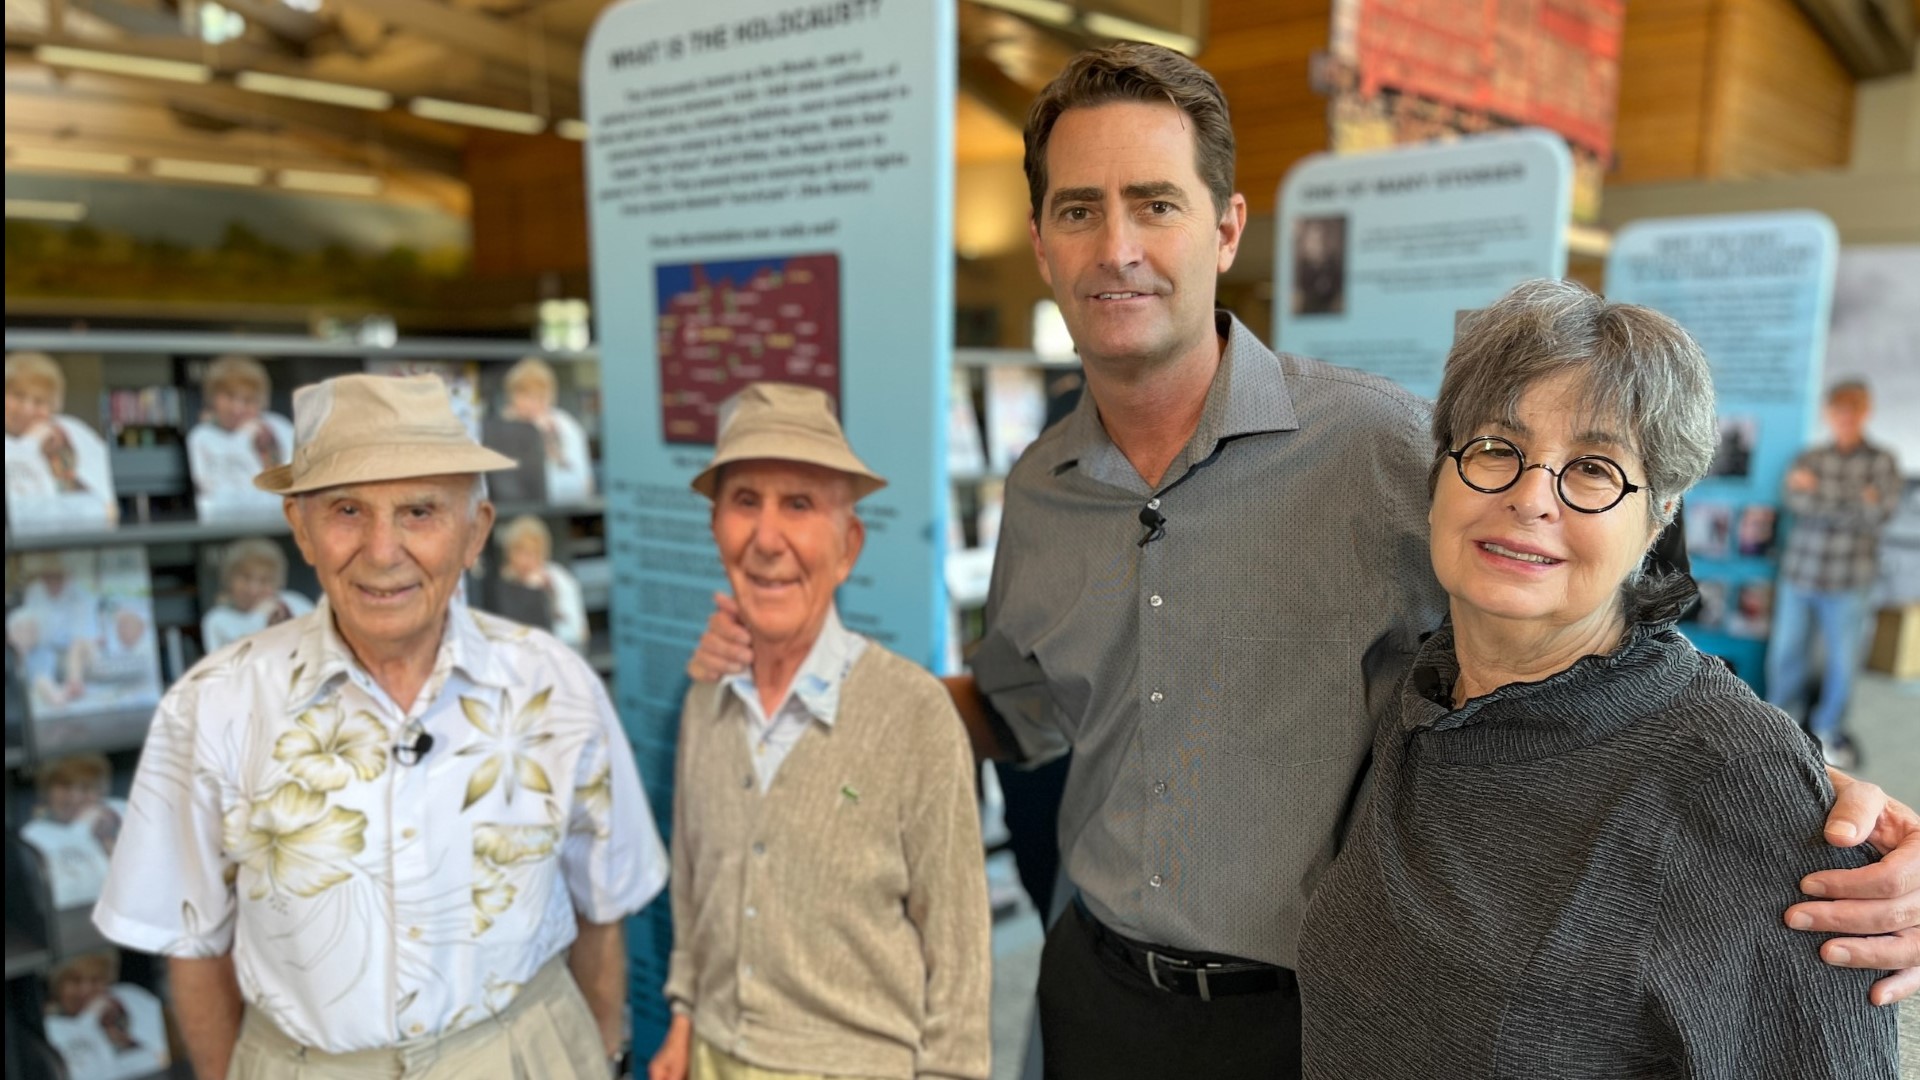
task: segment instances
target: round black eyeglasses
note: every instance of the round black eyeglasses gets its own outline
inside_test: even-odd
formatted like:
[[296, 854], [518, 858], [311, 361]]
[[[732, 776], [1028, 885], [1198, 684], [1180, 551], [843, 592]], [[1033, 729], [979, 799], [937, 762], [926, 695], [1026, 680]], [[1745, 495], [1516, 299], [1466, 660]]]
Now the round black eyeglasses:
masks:
[[1581, 513], [1596, 514], [1608, 511], [1642, 487], [1629, 481], [1621, 465], [1602, 455], [1585, 455], [1572, 459], [1557, 471], [1545, 463], [1527, 464], [1522, 450], [1507, 438], [1483, 434], [1468, 441], [1464, 447], [1447, 453], [1456, 463], [1461, 481], [1474, 490], [1489, 494], [1501, 493], [1515, 485], [1527, 469], [1540, 468], [1554, 476], [1557, 495], [1568, 508]]

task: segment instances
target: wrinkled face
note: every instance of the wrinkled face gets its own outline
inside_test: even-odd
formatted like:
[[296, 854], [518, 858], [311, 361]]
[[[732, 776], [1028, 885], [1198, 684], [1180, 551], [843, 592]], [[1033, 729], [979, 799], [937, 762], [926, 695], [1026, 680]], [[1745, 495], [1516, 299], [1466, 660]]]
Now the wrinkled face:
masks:
[[494, 519], [493, 506], [484, 501], [472, 516], [467, 510], [474, 477], [454, 475], [350, 485], [285, 500], [286, 515], [302, 555], [314, 567], [343, 638], [364, 663], [414, 658], [438, 648], [445, 615], [463, 573], [473, 566], [485, 544]]
[[[1494, 495], [1468, 488], [1450, 460], [1443, 464], [1429, 516], [1431, 553], [1436, 575], [1450, 596], [1454, 619], [1485, 617], [1531, 624], [1544, 632], [1583, 628], [1616, 618], [1619, 589], [1659, 532], [1649, 519], [1646, 490], [1634, 492], [1605, 513], [1587, 514], [1570, 510], [1556, 494], [1554, 478], [1543, 469], [1528, 468], [1513, 486]], [[1540, 461], [1558, 470], [1572, 459], [1586, 454], [1605, 455], [1624, 467], [1628, 481], [1644, 486], [1647, 474], [1639, 456], [1628, 448], [1626, 432], [1594, 430], [1585, 421], [1573, 374], [1535, 383], [1520, 400], [1514, 427], [1491, 421], [1469, 435], [1501, 435], [1519, 446], [1529, 466]]]
[[227, 592], [233, 607], [240, 611], [252, 611], [260, 605], [277, 596], [281, 587], [281, 578], [275, 567], [269, 563], [258, 560], [250, 560], [235, 567], [226, 585]]
[[531, 382], [521, 385], [510, 394], [510, 401], [514, 412], [524, 419], [535, 419], [544, 416], [553, 407], [555, 396], [553, 388], [537, 382]]
[[105, 978], [96, 972], [89, 970], [68, 972], [59, 980], [55, 990], [55, 1005], [62, 1016], [77, 1016], [97, 998], [108, 991], [109, 986]]
[[40, 384], [37, 380], [21, 380], [6, 384], [4, 395], [4, 430], [8, 436], [18, 437], [49, 420], [58, 409], [59, 403], [51, 388]]
[[1859, 443], [1864, 438], [1864, 430], [1870, 411], [1869, 401], [1853, 396], [1844, 396], [1829, 402], [1824, 411], [1826, 423], [1836, 442], [1844, 447], [1850, 447]]
[[543, 570], [547, 554], [545, 546], [536, 539], [521, 539], [511, 545], [508, 551], [508, 573], [511, 577], [524, 580], [538, 576]]
[[1047, 149], [1048, 188], [1038, 220], [1030, 223], [1030, 234], [1042, 276], [1049, 284], [1080, 353], [1094, 362], [1151, 363], [1181, 356], [1216, 337], [1213, 315], [1217, 276], [1232, 265], [1245, 220], [1245, 199], [1236, 193], [1224, 213], [1217, 211], [1197, 168], [1192, 122], [1174, 105], [1122, 102], [1065, 111], [1055, 124]]
[[810, 646], [822, 626], [837, 587], [848, 578], [864, 543], [864, 527], [851, 510], [851, 493], [844, 475], [823, 467], [786, 461], [759, 460], [731, 463], [723, 470], [713, 512], [712, 531], [744, 621], [756, 645]]

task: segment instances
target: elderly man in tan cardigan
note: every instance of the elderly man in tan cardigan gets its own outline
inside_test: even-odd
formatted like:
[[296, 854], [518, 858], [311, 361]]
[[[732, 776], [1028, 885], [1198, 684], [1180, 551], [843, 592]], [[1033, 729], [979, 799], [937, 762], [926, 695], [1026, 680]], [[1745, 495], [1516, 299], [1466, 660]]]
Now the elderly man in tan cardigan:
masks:
[[754, 1080], [803, 1077], [985, 1078], [989, 1069], [990, 924], [971, 753], [946, 691], [931, 674], [842, 625], [833, 598], [860, 556], [865, 530], [853, 504], [885, 484], [850, 450], [825, 394], [789, 384], [754, 384], [725, 404], [716, 455], [691, 486], [713, 500], [712, 531], [754, 653], [749, 669], [716, 684], [695, 684], [686, 697], [681, 722], [672, 838], [674, 943], [666, 992], [676, 1017], [650, 1068], [650, 1080]]

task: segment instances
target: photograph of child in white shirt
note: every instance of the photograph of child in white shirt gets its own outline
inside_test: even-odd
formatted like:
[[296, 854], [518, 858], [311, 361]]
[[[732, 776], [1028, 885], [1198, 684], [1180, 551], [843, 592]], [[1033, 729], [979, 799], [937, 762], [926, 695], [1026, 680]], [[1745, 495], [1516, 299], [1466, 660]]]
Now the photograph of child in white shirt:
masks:
[[197, 514], [201, 521], [280, 520], [282, 503], [279, 496], [255, 488], [252, 482], [257, 473], [291, 461], [293, 430], [287, 418], [266, 410], [272, 392], [269, 376], [260, 362], [245, 356], [225, 356], [211, 363], [203, 384], [205, 403], [202, 420], [186, 436], [189, 466], [195, 488]]

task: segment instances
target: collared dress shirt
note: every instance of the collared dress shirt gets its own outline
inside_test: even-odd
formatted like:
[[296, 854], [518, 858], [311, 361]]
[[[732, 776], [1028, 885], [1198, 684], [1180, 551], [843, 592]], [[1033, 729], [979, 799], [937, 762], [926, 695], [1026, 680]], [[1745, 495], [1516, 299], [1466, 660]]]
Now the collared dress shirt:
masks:
[[[1894, 453], [1865, 442], [1846, 453], [1831, 445], [1806, 450], [1795, 460], [1794, 469], [1806, 469], [1817, 478], [1813, 492], [1786, 491], [1783, 501], [1794, 516], [1782, 560], [1781, 576], [1792, 584], [1815, 592], [1840, 592], [1868, 589], [1875, 578], [1880, 533], [1896, 511], [1904, 488]], [[1869, 503], [1864, 494], [1868, 486], [1876, 489], [1877, 501]]]
[[741, 701], [745, 712], [745, 734], [761, 792], [765, 792], [791, 749], [810, 724], [817, 721], [830, 727], [834, 723], [842, 682], [866, 647], [867, 639], [846, 630], [831, 604], [824, 624], [809, 653], [794, 677], [787, 696], [771, 718], [766, 715], [750, 669], [721, 680]]
[[[1431, 573], [1426, 524], [1431, 443], [1426, 403], [1381, 378], [1271, 351], [1225, 312], [1217, 325], [1227, 343], [1192, 438], [1155, 488], [1145, 483], [1105, 432], [1092, 394], [1024, 453], [1010, 474], [983, 640], [969, 665], [1029, 759], [1073, 749], [1058, 833], [1068, 873], [1097, 919], [1136, 940], [1293, 966], [1301, 911], [1315, 879], [1335, 854], [1368, 755], [1373, 724], [1391, 713], [1395, 686], [1424, 632], [1440, 624], [1445, 599]], [[1162, 531], [1142, 526], [1143, 508], [1164, 515]]]
[[[461, 1030], [504, 1010], [525, 982], [576, 937], [576, 916], [606, 924], [638, 910], [663, 888], [668, 864], [630, 750], [605, 690], [586, 663], [550, 635], [452, 604], [432, 673], [411, 709], [400, 709], [351, 656], [323, 599], [313, 613], [280, 624], [209, 656], [169, 691], [158, 710], [135, 777], [127, 819], [94, 921], [109, 938], [132, 949], [198, 959], [232, 953], [242, 995], [293, 1040], [334, 1054], [381, 1047]], [[433, 744], [410, 766], [394, 751], [427, 735]]]

